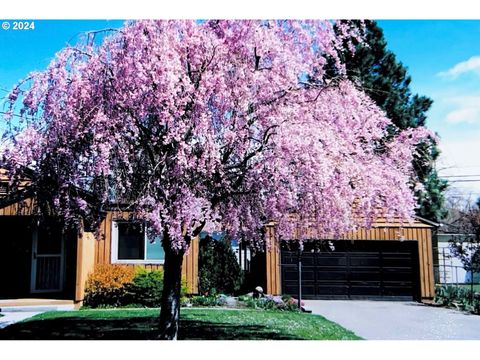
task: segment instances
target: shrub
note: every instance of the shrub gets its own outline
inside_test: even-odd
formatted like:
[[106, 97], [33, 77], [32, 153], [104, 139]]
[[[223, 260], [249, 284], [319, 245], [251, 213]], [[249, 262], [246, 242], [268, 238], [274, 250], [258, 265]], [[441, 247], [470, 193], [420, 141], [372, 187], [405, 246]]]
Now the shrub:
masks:
[[159, 270], [150, 270], [140, 267], [137, 269], [132, 283], [126, 285], [128, 294], [126, 302], [132, 304], [137, 304], [146, 307], [160, 307], [161, 299], [163, 288], [163, 271]]
[[299, 311], [298, 306], [298, 300], [293, 298], [289, 296], [278, 296], [269, 295], [257, 299], [250, 296], [242, 296], [238, 298], [240, 301], [244, 302], [247, 307], [251, 308], [267, 310], [295, 311]]
[[226, 305], [227, 301], [227, 296], [223, 294], [218, 295], [205, 295], [193, 296], [189, 298], [186, 297], [182, 298], [181, 305], [184, 306], [207, 307], [218, 306], [222, 306]]
[[[113, 264], [96, 265], [94, 272], [89, 275], [86, 286], [84, 302], [84, 307], [97, 308], [126, 307], [159, 307], [161, 303], [161, 299], [163, 288], [163, 270], [148, 270], [142, 267], [135, 268], [123, 265]], [[181, 296], [184, 297], [187, 291], [186, 279], [182, 279]]]
[[438, 305], [449, 307], [454, 307], [467, 310], [475, 314], [480, 314], [480, 299], [478, 295], [472, 294], [471, 290], [462, 287], [458, 287], [450, 285], [440, 285], [435, 288], [435, 295], [434, 302]]
[[188, 293], [189, 291], [186, 279], [182, 277], [181, 282], [181, 297], [185, 297]]
[[135, 269], [131, 267], [121, 265], [105, 264], [98, 264], [95, 268], [93, 273], [89, 275], [86, 285], [84, 303], [85, 307], [112, 307], [121, 306], [124, 304], [127, 293], [126, 285], [132, 283], [135, 273]]
[[242, 284], [243, 278], [243, 274], [236, 257], [230, 245], [229, 241], [225, 239], [221, 240], [214, 240], [209, 235], [200, 240], [199, 259], [199, 293], [208, 295], [215, 291], [215, 293], [233, 294], [239, 290]]

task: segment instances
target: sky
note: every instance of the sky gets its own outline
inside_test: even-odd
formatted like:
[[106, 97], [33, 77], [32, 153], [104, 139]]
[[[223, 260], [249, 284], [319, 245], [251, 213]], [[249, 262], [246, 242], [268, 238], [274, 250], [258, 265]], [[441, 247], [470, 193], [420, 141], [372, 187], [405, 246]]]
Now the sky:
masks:
[[[447, 176], [451, 183], [452, 192], [463, 197], [477, 199], [480, 195], [480, 43], [480, 21], [454, 20], [447, 21], [431, 20], [386, 20], [377, 22], [383, 28], [388, 47], [407, 68], [412, 78], [411, 88], [413, 92], [430, 97], [434, 102], [428, 114], [427, 126], [439, 134], [441, 155], [437, 165], [437, 170], [441, 176]], [[450, 177], [464, 175], [466, 177]]]
[[[427, 126], [439, 134], [442, 153], [437, 168], [441, 176], [447, 176], [458, 196], [476, 198], [480, 196], [480, 155], [478, 151], [480, 143], [480, 60], [480, 21], [452, 20], [379, 20], [379, 25], [383, 28], [388, 47], [407, 68], [412, 78], [411, 88], [413, 92], [430, 97], [435, 102], [428, 114]], [[7, 30], [0, 29], [0, 98], [6, 95], [15, 83], [26, 76], [31, 71], [44, 69], [58, 50], [67, 45], [73, 45], [85, 31], [119, 27], [123, 24], [123, 20], [34, 20], [34, 30], [13, 30], [12, 26]], [[452, 177], [450, 176], [470, 175], [466, 177]]]

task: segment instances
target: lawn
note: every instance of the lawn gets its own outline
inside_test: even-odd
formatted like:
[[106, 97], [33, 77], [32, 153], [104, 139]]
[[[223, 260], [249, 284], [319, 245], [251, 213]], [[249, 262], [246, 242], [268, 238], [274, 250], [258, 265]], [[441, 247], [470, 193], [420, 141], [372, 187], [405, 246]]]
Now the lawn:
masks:
[[[244, 310], [214, 309], [182, 309], [180, 322], [179, 339], [186, 340], [276, 340], [352, 340], [360, 338], [350, 331], [318, 315], [291, 312], [267, 311], [248, 309]], [[130, 309], [128, 310], [84, 310], [72, 312], [50, 312], [41, 314], [22, 322], [14, 324], [0, 331], [0, 339], [27, 339], [44, 340], [78, 339], [91, 340], [97, 339], [108, 340], [145, 340], [154, 339], [157, 333], [156, 325], [159, 309]]]

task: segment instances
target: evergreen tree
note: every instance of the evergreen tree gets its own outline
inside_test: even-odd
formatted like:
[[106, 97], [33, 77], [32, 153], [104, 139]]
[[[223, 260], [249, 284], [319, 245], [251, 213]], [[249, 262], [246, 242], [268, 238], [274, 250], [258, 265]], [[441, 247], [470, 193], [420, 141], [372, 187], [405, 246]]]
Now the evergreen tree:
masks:
[[213, 239], [212, 237], [207, 235], [200, 240], [199, 263], [199, 293], [204, 294], [220, 293], [229, 294], [234, 294], [240, 289], [243, 279], [243, 274], [236, 257], [231, 247], [229, 240], [225, 238], [218, 240]]
[[[426, 114], [433, 102], [429, 97], [412, 94], [410, 87], [411, 79], [405, 66], [397, 60], [395, 54], [387, 49], [387, 43], [382, 30], [375, 21], [367, 20], [362, 23], [358, 21], [344, 21], [339, 24], [348, 26], [361, 27], [365, 32], [365, 40], [361, 45], [354, 39], [348, 39], [356, 45], [354, 51], [345, 46], [339, 56], [346, 65], [347, 77], [357, 82], [387, 115], [400, 130], [424, 126], [427, 118]], [[423, 184], [424, 190], [418, 190], [416, 194], [420, 206], [417, 210], [417, 215], [433, 220], [438, 220], [446, 214], [444, 203], [444, 192], [448, 185], [447, 181], [439, 178], [433, 162], [439, 157], [439, 151], [433, 139], [418, 146], [419, 154], [414, 162], [416, 177]]]

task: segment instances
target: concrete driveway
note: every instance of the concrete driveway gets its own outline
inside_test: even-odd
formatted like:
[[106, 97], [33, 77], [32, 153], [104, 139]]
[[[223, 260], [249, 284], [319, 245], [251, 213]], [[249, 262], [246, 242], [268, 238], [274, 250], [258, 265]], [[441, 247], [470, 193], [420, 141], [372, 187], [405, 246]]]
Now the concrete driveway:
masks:
[[376, 301], [310, 300], [305, 300], [305, 308], [309, 310], [339, 324], [365, 339], [374, 340], [475, 340], [480, 339], [480, 316], [473, 315], [450, 309], [433, 307], [413, 302]]

